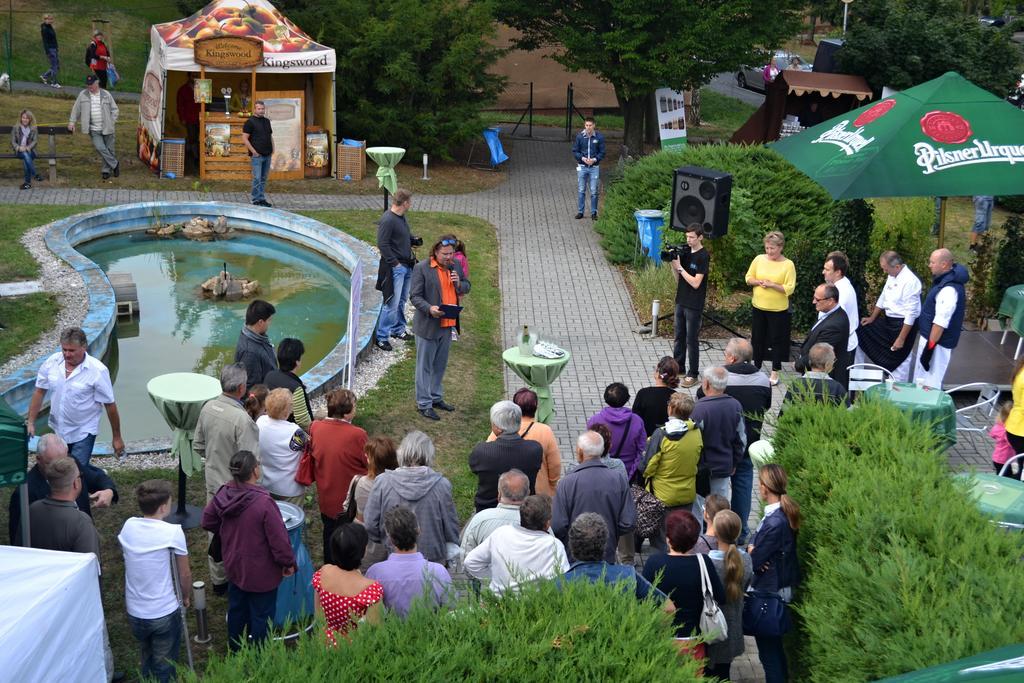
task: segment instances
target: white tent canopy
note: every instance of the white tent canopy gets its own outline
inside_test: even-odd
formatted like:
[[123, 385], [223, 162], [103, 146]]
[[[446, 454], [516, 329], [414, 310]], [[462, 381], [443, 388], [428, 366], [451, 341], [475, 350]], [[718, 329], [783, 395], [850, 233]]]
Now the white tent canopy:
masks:
[[105, 665], [104, 642], [105, 625], [100, 594], [98, 559], [91, 553], [71, 553], [0, 545], [0, 679], [12, 681], [105, 683], [108, 679]]

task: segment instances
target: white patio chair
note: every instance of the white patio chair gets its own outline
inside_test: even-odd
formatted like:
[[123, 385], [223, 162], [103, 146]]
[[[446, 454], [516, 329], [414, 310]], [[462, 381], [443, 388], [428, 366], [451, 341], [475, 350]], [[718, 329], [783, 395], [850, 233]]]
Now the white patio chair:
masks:
[[852, 392], [857, 391], [865, 391], [870, 387], [881, 383], [885, 380], [894, 378], [893, 374], [885, 368], [878, 365], [867, 363], [854, 364], [847, 367], [849, 375], [848, 391]]
[[959, 391], [979, 391], [979, 397], [975, 403], [956, 410], [956, 431], [985, 433], [991, 425], [992, 419], [1000, 393], [996, 384], [976, 382], [958, 386], [944, 392], [951, 395]]
[[[1006, 472], [1010, 470], [1012, 464], [1023, 459], [1024, 459], [1024, 453], [1016, 455], [1009, 459], [1008, 459], [999, 472], [999, 476], [1004, 476]], [[1020, 473], [1024, 474], [1024, 469], [1022, 469]]]

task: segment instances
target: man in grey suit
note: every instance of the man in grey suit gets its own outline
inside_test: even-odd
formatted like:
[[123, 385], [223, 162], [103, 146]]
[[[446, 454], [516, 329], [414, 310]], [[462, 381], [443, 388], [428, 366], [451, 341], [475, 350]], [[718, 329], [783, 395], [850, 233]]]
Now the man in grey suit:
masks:
[[453, 411], [455, 407], [443, 400], [442, 380], [446, 369], [451, 341], [456, 336], [457, 314], [446, 318], [441, 306], [458, 306], [459, 296], [470, 292], [470, 283], [465, 277], [460, 264], [452, 259], [457, 241], [453, 235], [444, 235], [432, 246], [430, 259], [419, 263], [413, 268], [409, 298], [415, 309], [412, 329], [416, 339], [416, 357], [415, 390], [417, 407], [420, 414], [431, 420], [441, 419], [435, 409]]

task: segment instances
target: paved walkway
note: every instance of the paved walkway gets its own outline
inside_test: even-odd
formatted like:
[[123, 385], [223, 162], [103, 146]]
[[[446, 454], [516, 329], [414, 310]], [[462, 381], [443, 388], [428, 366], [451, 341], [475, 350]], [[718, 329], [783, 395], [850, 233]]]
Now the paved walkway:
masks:
[[[651, 340], [631, 332], [638, 323], [619, 272], [606, 261], [589, 219], [575, 221], [575, 176], [567, 142], [519, 139], [506, 144], [510, 154], [507, 183], [488, 191], [469, 195], [417, 196], [411, 218], [415, 224], [415, 211], [443, 211], [478, 216], [496, 226], [500, 244], [499, 284], [502, 294], [502, 330], [505, 346], [511, 346], [523, 324], [570, 351], [573, 356], [553, 389], [558, 413], [551, 422], [566, 460], [574, 452], [574, 441], [589, 416], [601, 409], [603, 388], [611, 381], [622, 381], [634, 391], [650, 384], [654, 365], [661, 356], [671, 353], [669, 340]], [[90, 189], [32, 189], [0, 188], [0, 203], [79, 204], [100, 205], [159, 200], [216, 200], [248, 203], [245, 193], [212, 193]], [[270, 195], [269, 199], [277, 207], [287, 209], [381, 209], [381, 196]], [[963, 439], [950, 454], [950, 462], [957, 470], [972, 465], [987, 468], [988, 453], [984, 439]], [[733, 681], [764, 680], [750, 638], [747, 655], [734, 661]], [[720, 362], [723, 341], [707, 342], [701, 360]], [[504, 384], [511, 392], [522, 383], [507, 370]], [[776, 388], [776, 408], [782, 401], [782, 385]]]

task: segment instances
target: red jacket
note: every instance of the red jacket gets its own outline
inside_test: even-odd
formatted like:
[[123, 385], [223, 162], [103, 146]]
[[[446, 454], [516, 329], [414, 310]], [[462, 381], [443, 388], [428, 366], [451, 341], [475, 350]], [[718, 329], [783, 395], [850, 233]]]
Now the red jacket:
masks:
[[176, 97], [177, 113], [180, 120], [186, 124], [198, 124], [200, 112], [200, 105], [196, 103], [193, 88], [190, 83], [187, 82], [178, 89]]
[[343, 504], [348, 495], [350, 483], [354, 475], [367, 475], [367, 461], [364, 451], [367, 440], [367, 432], [361, 428], [341, 420], [328, 419], [314, 421], [310, 427], [309, 433], [312, 443], [312, 454], [315, 465], [315, 477], [321, 514], [334, 519], [341, 511]]
[[221, 487], [203, 511], [201, 524], [204, 529], [220, 535], [223, 563], [228, 579], [242, 590], [250, 592], [265, 592], [277, 588], [283, 578], [282, 569], [295, 566], [296, 561], [280, 510], [267, 491], [260, 486], [230, 482]]

